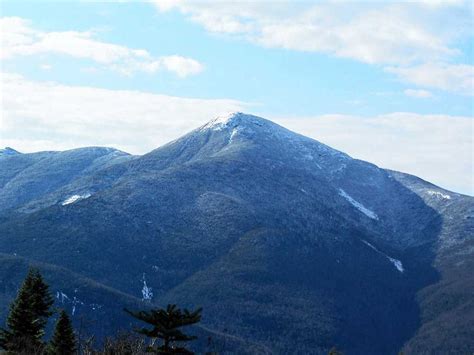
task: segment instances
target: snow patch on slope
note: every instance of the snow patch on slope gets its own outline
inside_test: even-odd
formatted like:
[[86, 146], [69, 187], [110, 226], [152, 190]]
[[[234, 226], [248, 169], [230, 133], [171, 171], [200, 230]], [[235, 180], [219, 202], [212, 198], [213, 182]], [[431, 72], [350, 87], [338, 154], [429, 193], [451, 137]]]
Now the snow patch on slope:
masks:
[[143, 274], [142, 281], [143, 281], [142, 294], [142, 300], [150, 301], [153, 297], [153, 295], [152, 288], [148, 287], [146, 282], [145, 275], [146, 274]]
[[432, 196], [442, 199], [445, 199], [450, 200], [451, 198], [451, 196], [447, 194], [443, 194], [443, 193], [436, 191], [430, 190], [426, 192]]
[[238, 132], [238, 129], [236, 128], [234, 128], [231, 133], [229, 137], [229, 139], [228, 143], [231, 144], [233, 140], [233, 139]]
[[388, 256], [387, 257], [390, 261], [396, 267], [398, 271], [403, 272], [404, 272], [404, 270], [402, 262], [400, 260], [392, 258]]
[[[86, 305], [74, 295], [72, 299], [63, 292], [60, 290], [56, 292], [56, 299], [57, 299], [62, 303], [60, 304], [70, 303], [72, 306], [71, 314], [74, 316], [76, 312], [76, 308], [78, 305], [82, 306]], [[96, 304], [92, 304], [91, 307], [94, 311], [96, 308], [100, 308], [103, 306]], [[73, 292], [77, 293], [77, 289]]]
[[69, 300], [69, 298], [66, 294], [61, 291], [57, 291], [56, 294], [56, 298], [62, 302], [60, 303], [64, 303], [64, 302]]
[[343, 190], [344, 189], [339, 188], [339, 195], [343, 197], [356, 208], [367, 216], [372, 219], [378, 220], [379, 219], [376, 213], [367, 208], [362, 204], [354, 199]]
[[85, 193], [87, 194], [79, 195], [73, 195], [64, 200], [61, 205], [63, 206], [66, 205], [74, 203], [80, 200], [89, 198], [92, 195], [89, 193]]
[[402, 262], [399, 260], [391, 257], [377, 249], [377, 248], [370, 243], [364, 240], [361, 240], [362, 242], [378, 253], [384, 256], [395, 266], [398, 271], [402, 273], [404, 272], [404, 268]]
[[207, 123], [198, 130], [203, 130], [210, 129], [216, 131], [218, 131], [224, 129], [232, 120], [236, 118], [240, 115], [242, 115], [242, 113], [238, 112], [231, 112], [219, 115]]
[[341, 163], [341, 165], [332, 171], [333, 174], [337, 173], [341, 173], [342, 172], [347, 168], [347, 164], [343, 163]]

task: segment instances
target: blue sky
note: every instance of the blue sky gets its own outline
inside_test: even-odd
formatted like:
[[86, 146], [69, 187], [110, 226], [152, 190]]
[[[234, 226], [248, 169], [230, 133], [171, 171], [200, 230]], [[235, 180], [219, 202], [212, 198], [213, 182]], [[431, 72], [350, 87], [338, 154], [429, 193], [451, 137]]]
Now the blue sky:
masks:
[[223, 111], [240, 110], [260, 115], [343, 150], [354, 156], [386, 167], [414, 173], [451, 189], [472, 194], [473, 76], [473, 5], [467, 1], [373, 2], [199, 2], [168, 0], [148, 2], [41, 2], [5, 1], [1, 3], [2, 29], [2, 125], [0, 132], [3, 143], [25, 151], [72, 148], [87, 145], [112, 145], [131, 152], [141, 154], [179, 136]]

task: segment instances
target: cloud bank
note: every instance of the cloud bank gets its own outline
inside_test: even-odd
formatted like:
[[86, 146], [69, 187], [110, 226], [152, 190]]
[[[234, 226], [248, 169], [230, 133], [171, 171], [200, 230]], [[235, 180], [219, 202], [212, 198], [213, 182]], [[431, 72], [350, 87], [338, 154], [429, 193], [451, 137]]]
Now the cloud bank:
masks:
[[[60, 150], [92, 145], [111, 146], [136, 154], [145, 153], [162, 145], [203, 124], [222, 112], [233, 111], [252, 111], [252, 105], [239, 101], [224, 99], [197, 99], [168, 96], [136, 91], [113, 90], [79, 86], [71, 86], [50, 82], [30, 81], [18, 75], [4, 73], [1, 78], [2, 106], [2, 117], [0, 129], [0, 146], [10, 146], [24, 152], [44, 150]], [[473, 172], [473, 121], [471, 117], [440, 115], [426, 115], [400, 112], [372, 117], [329, 115], [313, 117], [267, 117], [288, 128], [321, 141], [354, 157], [372, 162], [382, 167], [408, 172], [419, 176], [448, 189], [474, 195]]]
[[151, 150], [187, 132], [220, 113], [226, 111], [240, 111], [246, 109], [246, 104], [235, 100], [219, 99], [196, 99], [154, 94], [139, 91], [113, 90], [81, 86], [70, 86], [52, 82], [41, 82], [31, 81], [19, 75], [3, 73], [1, 77], [2, 105], [2, 116], [0, 130], [0, 146], [11, 146], [26, 153], [41, 150], [61, 150], [84, 146], [112, 146], [131, 153], [141, 154]]

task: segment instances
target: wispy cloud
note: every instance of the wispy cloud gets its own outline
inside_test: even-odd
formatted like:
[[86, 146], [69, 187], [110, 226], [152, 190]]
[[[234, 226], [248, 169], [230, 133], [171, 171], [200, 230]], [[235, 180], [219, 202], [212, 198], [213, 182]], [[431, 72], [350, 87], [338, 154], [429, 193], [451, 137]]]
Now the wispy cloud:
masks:
[[45, 70], [45, 71], [50, 70], [52, 69], [52, 65], [48, 64], [41, 64], [40, 67], [40, 69]]
[[[473, 11], [468, 2], [459, 0], [443, 1], [370, 2], [360, 3], [335, 1], [320, 3], [309, 2], [305, 3], [284, 1], [278, 2], [198, 2], [183, 0], [155, 0], [154, 4], [161, 12], [176, 9], [210, 32], [223, 34], [246, 40], [265, 47], [311, 52], [319, 52], [338, 57], [348, 58], [370, 64], [388, 67], [386, 71], [395, 74], [405, 81], [413, 84], [461, 93], [466, 93], [468, 81], [472, 80], [470, 66], [449, 64], [462, 52], [456, 45], [472, 36]], [[436, 80], [423, 78], [428, 70], [442, 75], [444, 79]], [[411, 73], [416, 73], [417, 79], [411, 79]], [[459, 80], [461, 84], [454, 84], [453, 80]], [[442, 63], [434, 67], [433, 62]]]
[[29, 21], [18, 17], [5, 17], [0, 19], [0, 26], [2, 34], [1, 43], [2, 49], [0, 57], [5, 60], [20, 56], [31, 56], [41, 54], [57, 54], [66, 55], [74, 58], [90, 60], [125, 75], [131, 75], [136, 72], [155, 73], [161, 71], [169, 71], [183, 78], [190, 75], [198, 74], [204, 70], [204, 65], [194, 59], [176, 55], [155, 57], [143, 49], [135, 49], [120, 45], [104, 42], [95, 38], [96, 33], [92, 32], [65, 31], [57, 32], [42, 31], [33, 27]]
[[390, 67], [385, 69], [388, 71], [394, 73], [404, 81], [424, 87], [433, 88], [454, 92], [466, 95], [474, 95], [474, 65], [456, 64], [428, 63], [411, 67]]
[[370, 3], [366, 4], [334, 1], [326, 3], [295, 3], [284, 1], [276, 3], [262, 2], [250, 2], [236, 3], [220, 1], [216, 2], [172, 1], [155, 0], [155, 4], [160, 11], [166, 11], [175, 8], [212, 32], [232, 34], [243, 34], [248, 39], [266, 46], [281, 48], [329, 53], [337, 56], [351, 58], [369, 63], [396, 64], [404, 64], [454, 55], [459, 51], [450, 45], [452, 40], [457, 39], [463, 30], [463, 19], [467, 14], [457, 21], [449, 20], [443, 24], [449, 28], [441, 29], [436, 27], [434, 22], [439, 19], [440, 11], [451, 5], [459, 5], [458, 2], [450, 4], [444, 1], [442, 9], [429, 2]]
[[403, 91], [406, 96], [417, 98], [421, 98], [424, 99], [433, 97], [432, 93], [426, 90], [418, 89], [407, 89]]

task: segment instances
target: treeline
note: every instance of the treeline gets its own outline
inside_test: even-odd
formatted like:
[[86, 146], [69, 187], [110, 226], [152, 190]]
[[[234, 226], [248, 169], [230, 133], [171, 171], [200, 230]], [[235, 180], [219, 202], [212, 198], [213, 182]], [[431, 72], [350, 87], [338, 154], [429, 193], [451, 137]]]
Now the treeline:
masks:
[[[50, 293], [49, 289], [38, 269], [31, 268], [21, 286], [16, 298], [11, 304], [5, 328], [0, 328], [0, 347], [6, 354], [45, 355], [70, 355], [77, 354], [88, 355], [105, 354], [109, 355], [122, 354], [136, 355], [148, 353], [189, 355], [194, 353], [183, 345], [197, 337], [183, 333], [183, 327], [198, 323], [201, 319], [201, 308], [194, 311], [182, 310], [175, 305], [170, 305], [162, 309], [158, 308], [145, 311], [132, 311], [124, 309], [131, 316], [147, 324], [147, 326], [136, 329], [132, 332], [121, 333], [114, 337], [107, 337], [99, 348], [95, 348], [92, 343], [93, 338], [78, 343], [70, 318], [64, 309], [53, 309], [54, 300]], [[44, 340], [46, 327], [49, 319], [54, 313], [58, 314], [53, 333], [48, 342]], [[328, 355], [343, 355], [336, 348], [332, 348]], [[218, 355], [215, 351], [204, 353], [208, 355]]]

